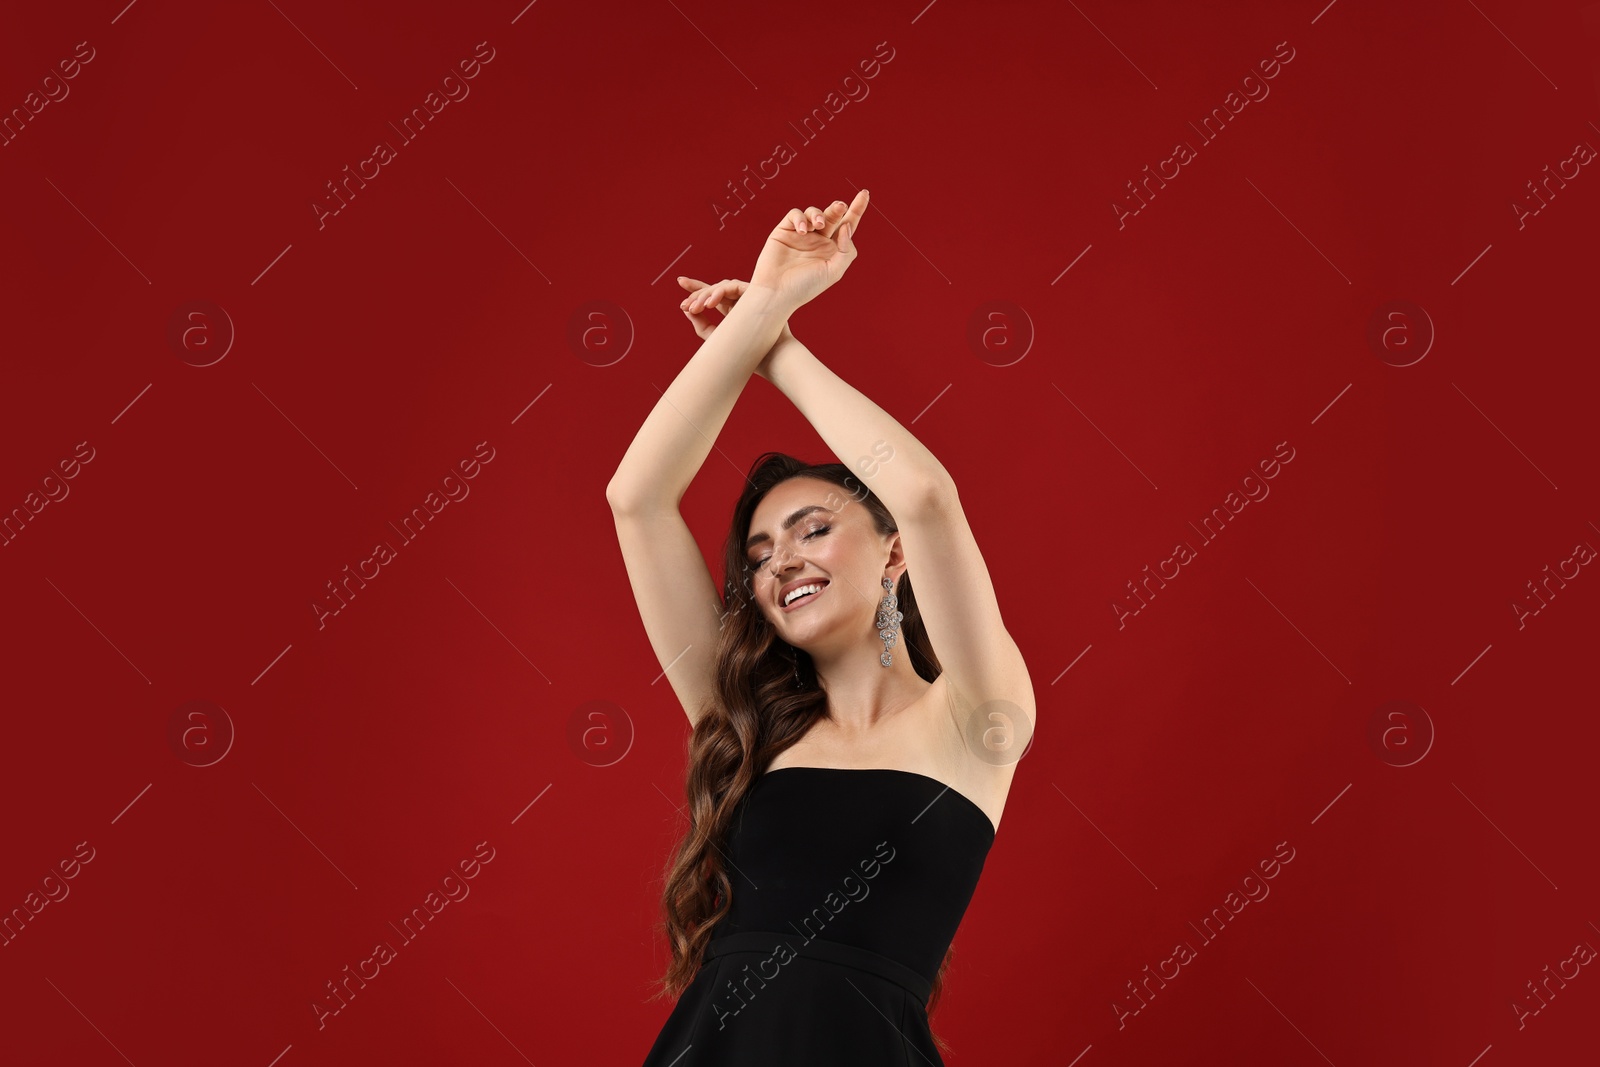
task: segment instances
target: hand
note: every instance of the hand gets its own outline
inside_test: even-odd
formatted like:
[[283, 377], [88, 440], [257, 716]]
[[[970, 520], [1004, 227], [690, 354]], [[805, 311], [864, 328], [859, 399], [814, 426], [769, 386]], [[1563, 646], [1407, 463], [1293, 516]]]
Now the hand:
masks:
[[848, 206], [837, 200], [824, 212], [812, 207], [803, 212], [793, 208], [768, 237], [752, 274], [750, 285], [770, 288], [791, 307], [796, 309], [817, 296], [840, 278], [854, 260], [857, 252], [854, 238], [870, 194], [863, 188]]
[[[691, 293], [680, 305], [690, 319], [698, 336], [707, 340], [719, 325], [709, 321], [708, 312], [714, 306], [724, 318], [752, 283], [737, 279], [725, 279], [717, 283], [709, 284], [694, 278], [678, 277], [679, 284]], [[773, 348], [787, 339], [792, 340], [793, 336], [786, 321]], [[765, 378], [770, 350], [755, 369], [755, 373]]]

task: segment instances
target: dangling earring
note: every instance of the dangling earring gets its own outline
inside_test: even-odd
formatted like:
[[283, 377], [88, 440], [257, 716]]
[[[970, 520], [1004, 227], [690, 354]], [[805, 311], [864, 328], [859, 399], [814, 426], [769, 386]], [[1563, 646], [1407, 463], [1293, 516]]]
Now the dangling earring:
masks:
[[800, 676], [798, 665], [798, 650], [791, 646], [790, 653], [790, 657], [794, 665], [794, 687], [798, 689], [802, 688], [802, 682]]
[[876, 624], [879, 629], [879, 637], [883, 640], [885, 649], [880, 656], [881, 666], [888, 667], [892, 664], [892, 655], [889, 651], [896, 642], [899, 631], [899, 624], [904, 618], [903, 612], [896, 610], [898, 602], [889, 579], [885, 576], [880, 582], [886, 593], [880, 604]]

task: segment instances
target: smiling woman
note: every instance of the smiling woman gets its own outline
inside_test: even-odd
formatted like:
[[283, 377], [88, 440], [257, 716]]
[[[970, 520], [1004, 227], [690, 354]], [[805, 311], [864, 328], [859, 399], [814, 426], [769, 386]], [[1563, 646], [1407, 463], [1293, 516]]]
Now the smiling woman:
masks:
[[[943, 1062], [929, 1021], [952, 959], [951, 946], [991, 848], [1015, 767], [1033, 723], [1034, 701], [1026, 666], [1000, 618], [993, 588], [947, 471], [901, 424], [825, 367], [787, 330], [788, 315], [837, 281], [857, 254], [853, 235], [868, 204], [865, 189], [851, 203], [791, 211], [769, 236], [749, 282], [679, 280], [691, 293], [683, 307], [704, 343], [652, 409], [607, 488], [625, 564], [650, 643], [692, 725], [685, 789], [690, 823], [665, 872], [661, 906], [672, 962], [655, 995], [679, 998], [645, 1061], [646, 1067], [769, 1064], [871, 1065]], [[809, 464], [778, 451], [758, 457], [745, 479], [723, 543], [722, 599], [677, 506], [752, 371], [795, 403], [838, 456], [864, 456], [858, 477], [842, 463]], [[846, 911], [838, 873], [864, 855], [887, 856], [871, 895]], [[981, 751], [967, 743], [980, 708], [987, 727], [996, 708], [1010, 709], [1005, 730], [979, 729]], [[779, 994], [760, 994], [782, 965]]]

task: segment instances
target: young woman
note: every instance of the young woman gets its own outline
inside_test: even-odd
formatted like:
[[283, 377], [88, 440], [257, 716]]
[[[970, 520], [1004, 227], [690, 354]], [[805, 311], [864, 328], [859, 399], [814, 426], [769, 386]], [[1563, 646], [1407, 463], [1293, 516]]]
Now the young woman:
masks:
[[[849, 203], [790, 211], [768, 237], [749, 282], [678, 280], [691, 294], [682, 304], [703, 343], [652, 409], [607, 488], [622, 554], [650, 643], [692, 725], [686, 784], [690, 825], [667, 872], [662, 908], [673, 961], [655, 996], [679, 997], [645, 1062], [646, 1067], [943, 1064], [928, 1018], [948, 968], [953, 939], [992, 846], [1016, 764], [1030, 739], [1036, 707], [1026, 664], [1002, 622], [992, 584], [947, 470], [902, 425], [820, 363], [787, 329], [788, 316], [837, 281], [856, 257], [855, 234], [869, 199], [864, 189]], [[735, 506], [723, 556], [722, 600], [677, 506], [753, 371], [793, 401], [843, 463], [809, 465], [779, 452], [759, 457]]]

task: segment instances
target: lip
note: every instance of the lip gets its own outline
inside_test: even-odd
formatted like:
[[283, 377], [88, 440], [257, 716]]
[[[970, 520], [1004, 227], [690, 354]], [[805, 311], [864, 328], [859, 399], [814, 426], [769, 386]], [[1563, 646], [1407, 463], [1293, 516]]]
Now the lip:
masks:
[[[823, 595], [829, 583], [827, 580], [806, 580], [788, 584], [780, 593], [780, 611], [791, 612], [811, 602], [817, 596]], [[818, 585], [822, 587], [818, 592], [805, 599], [787, 605], [783, 603], [781, 597], [788, 594], [789, 589], [805, 585]]]

